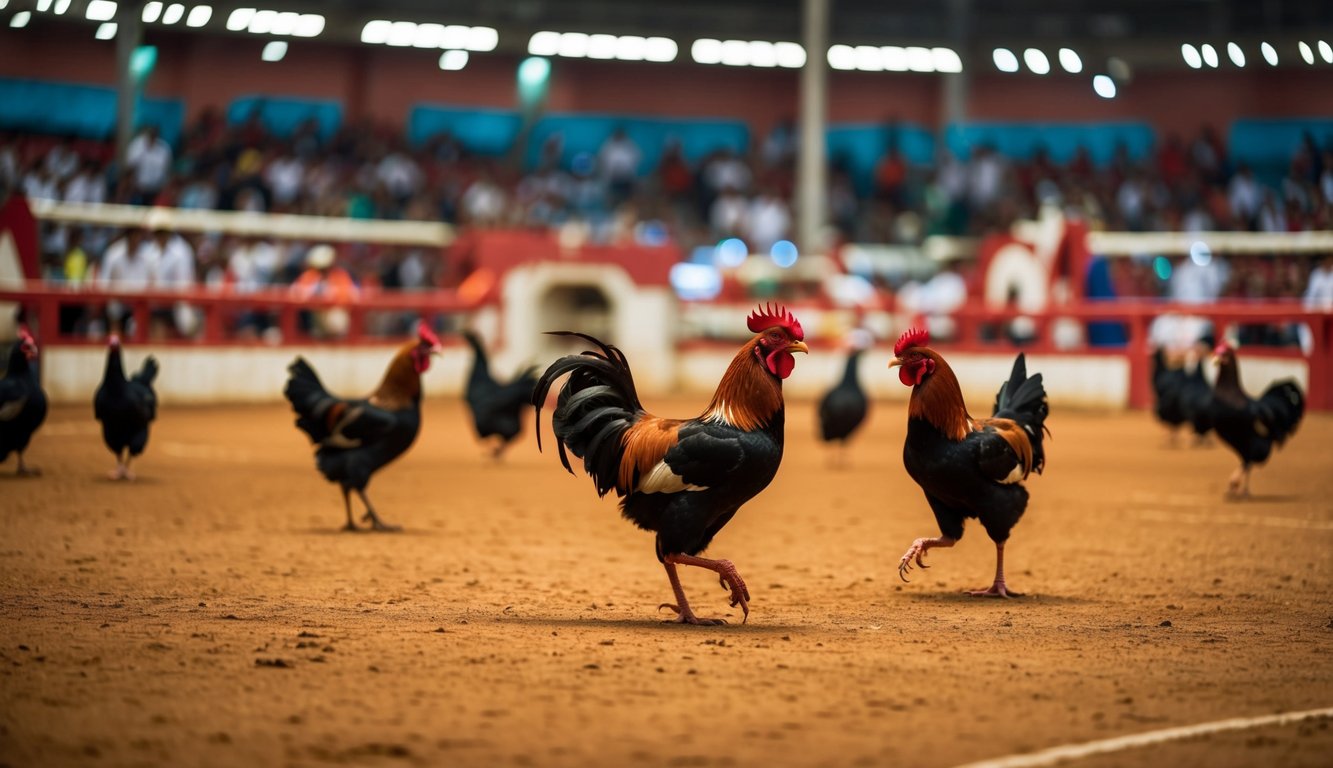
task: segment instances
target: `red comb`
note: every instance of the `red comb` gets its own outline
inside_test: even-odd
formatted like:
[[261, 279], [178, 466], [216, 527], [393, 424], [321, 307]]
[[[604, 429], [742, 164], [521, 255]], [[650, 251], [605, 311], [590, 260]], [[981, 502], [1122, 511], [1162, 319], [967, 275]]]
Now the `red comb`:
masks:
[[799, 322], [790, 312], [780, 305], [775, 306], [770, 303], [759, 307], [751, 313], [747, 319], [747, 325], [751, 332], [757, 333], [772, 327], [782, 327], [788, 331], [795, 340], [803, 342], [804, 336], [803, 330]]
[[418, 335], [421, 342], [434, 346], [440, 346], [441, 342], [425, 321], [419, 321], [418, 326]]
[[902, 334], [894, 345], [894, 353], [895, 357], [901, 356], [905, 350], [912, 347], [923, 346], [929, 343], [929, 334], [925, 329], [911, 328]]
[[1214, 350], [1214, 354], [1220, 356], [1233, 351], [1232, 347], [1226, 342], [1224, 341], [1217, 344]]

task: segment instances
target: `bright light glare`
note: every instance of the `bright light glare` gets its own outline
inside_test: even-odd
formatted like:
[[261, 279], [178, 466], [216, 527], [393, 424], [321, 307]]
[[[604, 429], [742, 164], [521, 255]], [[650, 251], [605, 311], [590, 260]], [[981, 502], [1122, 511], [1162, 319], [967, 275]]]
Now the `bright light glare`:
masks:
[[14, 28], [21, 28], [26, 27], [30, 20], [32, 15], [30, 11], [21, 11], [14, 14], [10, 21], [9, 27]]
[[807, 58], [805, 50], [801, 45], [791, 42], [778, 42], [774, 44], [778, 67], [799, 69], [805, 65]]
[[48, 12], [51, 8], [52, 4], [52, 0], [38, 0], [36, 8], [38, 12]]
[[1083, 67], [1081, 59], [1075, 51], [1069, 48], [1061, 48], [1058, 55], [1061, 65], [1067, 73], [1075, 74], [1080, 73]]
[[1185, 62], [1188, 66], [1194, 69], [1198, 69], [1202, 67], [1202, 59], [1197, 49], [1189, 43], [1186, 43], [1181, 46], [1182, 55]]
[[1010, 50], [1003, 48], [996, 48], [993, 52], [993, 60], [996, 68], [1003, 72], [1010, 73], [1018, 72], [1019, 67], [1018, 60], [1015, 54]]
[[590, 45], [590, 36], [584, 33], [565, 33], [561, 38], [558, 53], [562, 57], [578, 58], [585, 57]]
[[1229, 59], [1238, 67], [1244, 67], [1246, 62], [1244, 53], [1238, 44], [1234, 42], [1229, 42], [1227, 47]]
[[257, 34], [267, 34], [274, 30], [274, 26], [278, 20], [279, 12], [272, 10], [261, 9], [256, 11], [247, 28], [250, 33]]
[[528, 45], [528, 54], [542, 56], [552, 56], [557, 54], [561, 37], [560, 33], [552, 31], [538, 31], [531, 36]]
[[914, 46], [906, 49], [908, 67], [910, 71], [921, 73], [929, 73], [935, 71], [934, 58], [930, 49]]
[[185, 9], [183, 5], [179, 3], [173, 3], [167, 7], [162, 17], [162, 24], [171, 25], [177, 23], [183, 18]]
[[743, 241], [737, 238], [728, 238], [720, 242], [715, 249], [714, 259], [717, 266], [725, 268], [735, 268], [743, 264], [748, 256], [748, 248]]
[[266, 62], [277, 62], [282, 60], [287, 53], [288, 45], [286, 41], [277, 40], [268, 42], [265, 46], [261, 54], [262, 60]]
[[1326, 41], [1322, 40], [1318, 42], [1319, 53], [1326, 63], [1333, 64], [1333, 47]]
[[1033, 48], [1029, 48], [1024, 51], [1024, 61], [1030, 70], [1034, 73], [1040, 75], [1048, 74], [1050, 70], [1050, 64], [1048, 59], [1044, 52]]
[[95, 33], [95, 38], [99, 40], [110, 40], [115, 37], [118, 25], [114, 22], [104, 22], [100, 24]]
[[[144, 5], [141, 18], [144, 23], [154, 23], [161, 17], [164, 5], [163, 3], [155, 0]], [[249, 10], [252, 15], [254, 9], [239, 9], [233, 15], [244, 10]]]
[[789, 268], [797, 262], [799, 253], [796, 245], [790, 241], [786, 240], [779, 240], [772, 245], [770, 251], [770, 257], [777, 266], [784, 269]]
[[325, 19], [322, 15], [316, 14], [300, 14], [296, 20], [295, 27], [291, 33], [292, 35], [302, 37], [316, 37], [322, 32], [325, 26]]
[[71, 4], [71, 0], [57, 0], [54, 12], [58, 15], [62, 15], [68, 11]]
[[1211, 262], [1212, 256], [1210, 247], [1202, 241], [1195, 241], [1191, 243], [1189, 250], [1189, 255], [1192, 262], [1199, 266], [1206, 266]]
[[827, 58], [829, 66], [833, 69], [843, 71], [856, 70], [856, 58], [855, 53], [851, 47], [846, 45], [834, 45], [829, 48]]
[[482, 52], [494, 51], [498, 45], [498, 32], [494, 28], [486, 27], [471, 27], [467, 33], [467, 41], [464, 47], [471, 51]]
[[1217, 52], [1211, 44], [1203, 44], [1201, 49], [1203, 61], [1210, 67], [1215, 68], [1219, 65], [1219, 58]]
[[211, 7], [206, 5], [202, 5], [192, 8], [187, 16], [186, 21], [187, 26], [194, 28], [202, 27], [206, 25], [211, 18], [213, 11]]
[[872, 72], [883, 71], [884, 67], [883, 60], [880, 49], [872, 46], [858, 46], [854, 49], [856, 64], [856, 68], [862, 71]]
[[373, 20], [366, 23], [361, 34], [361, 42], [369, 44], [382, 44], [386, 43], [392, 27], [392, 23], [387, 20]]
[[1113, 79], [1106, 75], [1096, 75], [1093, 80], [1093, 88], [1096, 93], [1103, 98], [1110, 99], [1115, 97], [1117, 91], [1115, 83]]
[[449, 50], [443, 52], [439, 61], [439, 66], [441, 70], [450, 71], [456, 71], [461, 70], [467, 65], [469, 58], [469, 52], [461, 50]]
[[696, 63], [705, 64], [717, 64], [721, 62], [722, 48], [721, 40], [704, 38], [693, 41], [691, 48], [691, 57]]
[[725, 65], [734, 66], [746, 66], [750, 64], [750, 52], [748, 42], [740, 40], [728, 40], [723, 42], [721, 63]]
[[1314, 58], [1312, 49], [1305, 41], [1299, 42], [1299, 47], [1302, 57], [1307, 64], [1314, 65]]
[[[109, 21], [114, 18], [117, 10], [117, 4], [108, 0], [92, 0], [88, 4], [85, 11], [85, 15], [87, 19], [95, 21]], [[101, 39], [110, 39], [108, 38], [98, 38]]]
[[391, 46], [402, 47], [406, 47], [410, 46], [415, 36], [416, 24], [412, 22], [393, 22], [390, 29], [386, 43]]
[[[239, 8], [232, 11], [228, 18], [226, 25], [227, 30], [235, 32], [245, 30], [248, 26], [256, 13], [256, 9], [252, 8]], [[148, 9], [146, 5], [144, 19], [147, 20], [147, 15]]]
[[880, 62], [884, 70], [894, 72], [905, 72], [909, 70], [909, 60], [908, 49], [898, 46], [885, 46], [880, 48], [881, 60]]
[[1261, 51], [1266, 61], [1272, 66], [1277, 66], [1279, 62], [1278, 55], [1275, 48], [1269, 42], [1263, 42], [1261, 46]]
[[675, 60], [678, 54], [678, 46], [676, 42], [668, 38], [658, 37], [648, 37], [645, 42], [644, 58], [649, 61], [656, 62], [671, 62]]
[[444, 34], [444, 26], [436, 23], [425, 23], [417, 26], [414, 35], [412, 43], [413, 47], [422, 48], [438, 48], [442, 41]]
[[954, 50], [947, 48], [931, 48], [934, 69], [939, 72], [946, 73], [961, 73], [963, 70], [962, 62], [958, 54]]
[[615, 58], [617, 36], [606, 34], [593, 34], [588, 36], [586, 55], [589, 58], [606, 60]]
[[756, 67], [769, 68], [775, 67], [777, 63], [777, 58], [773, 43], [765, 41], [749, 41], [747, 57], [749, 64]]

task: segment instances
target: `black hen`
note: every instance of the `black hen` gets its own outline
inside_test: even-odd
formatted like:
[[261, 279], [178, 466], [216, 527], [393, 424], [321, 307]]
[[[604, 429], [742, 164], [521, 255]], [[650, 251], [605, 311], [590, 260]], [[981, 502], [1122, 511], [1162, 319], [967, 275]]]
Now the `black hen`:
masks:
[[94, 397], [94, 416], [101, 422], [104, 442], [116, 457], [117, 467], [108, 475], [114, 480], [133, 480], [134, 475], [130, 468], [131, 459], [143, 453], [149, 436], [149, 426], [156, 416], [157, 400], [152, 386], [158, 372], [158, 363], [151, 355], [145, 359], [139, 372], [127, 380], [124, 372], [121, 344], [118, 336], [113, 335], [110, 339], [104, 375]]
[[471, 412], [478, 437], [484, 440], [497, 438], [491, 454], [498, 459], [510, 444], [522, 431], [521, 413], [529, 405], [537, 380], [534, 367], [527, 368], [507, 383], [500, 383], [492, 377], [486, 352], [479, 338], [473, 332], [465, 331], [463, 335], [473, 350], [474, 360], [466, 386], [465, 399]]
[[404, 453], [415, 440], [420, 428], [421, 375], [429, 368], [431, 355], [440, 353], [441, 347], [433, 332], [423, 324], [418, 327], [418, 339], [400, 349], [391, 362], [379, 386], [368, 399], [343, 399], [328, 393], [307, 361], [298, 357], [288, 368], [290, 377], [283, 392], [298, 416], [296, 424], [317, 447], [315, 455], [317, 468], [328, 480], [339, 484], [343, 493], [348, 530], [359, 530], [353, 520], [349, 493], [355, 490], [367, 510], [363, 520], [369, 520], [375, 530], [398, 530], [383, 522], [367, 499], [365, 489], [374, 473]]
[[904, 467], [924, 492], [943, 536], [917, 539], [901, 559], [899, 569], [903, 578], [914, 564], [924, 567], [921, 557], [931, 548], [953, 546], [962, 536], [965, 519], [977, 518], [997, 547], [996, 576], [991, 588], [971, 593], [975, 595], [1007, 597], [1018, 594], [1008, 590], [1003, 571], [1003, 551], [1011, 530], [1027, 509], [1029, 495], [1022, 482], [1034, 471], [1040, 474], [1044, 468], [1043, 439], [1048, 408], [1041, 373], [1027, 377], [1024, 354], [1017, 355], [1010, 377], [997, 394], [991, 418], [973, 418], [968, 414], [956, 376], [941, 355], [929, 347], [926, 332], [911, 329], [898, 340], [890, 367], [900, 366], [899, 379], [913, 389], [908, 408], [908, 425], [904, 451]]
[[0, 462], [5, 461], [11, 452], [17, 453], [17, 474], [21, 476], [33, 476], [41, 474], [39, 470], [26, 464], [24, 460], [24, 453], [33, 434], [44, 421], [47, 411], [47, 398], [40, 384], [36, 363], [39, 353], [35, 340], [26, 326], [20, 326], [19, 337], [11, 349], [5, 374], [0, 380]]
[[1186, 424], [1190, 425], [1198, 443], [1212, 429], [1209, 408], [1211, 397], [1211, 387], [1202, 374], [1202, 361], [1196, 361], [1193, 366], [1172, 366], [1167, 359], [1165, 350], [1159, 348], [1154, 351], [1152, 365], [1152, 378], [1154, 397], [1154, 414], [1170, 429], [1171, 439], [1175, 443], [1177, 429]]
[[1296, 383], [1289, 379], [1271, 384], [1258, 400], [1251, 399], [1241, 387], [1235, 350], [1225, 343], [1216, 347], [1214, 359], [1219, 367], [1209, 410], [1217, 436], [1237, 453], [1242, 464], [1229, 479], [1228, 495], [1234, 497], [1249, 496], [1249, 479], [1252, 465], [1266, 463], [1274, 446], [1280, 446], [1296, 431], [1304, 411], [1304, 395]]
[[867, 415], [869, 401], [858, 380], [858, 366], [863, 350], [855, 349], [849, 353], [841, 381], [820, 399], [818, 413], [821, 440], [825, 442], [839, 442], [839, 463], [846, 464], [846, 448], [849, 438], [863, 423]]

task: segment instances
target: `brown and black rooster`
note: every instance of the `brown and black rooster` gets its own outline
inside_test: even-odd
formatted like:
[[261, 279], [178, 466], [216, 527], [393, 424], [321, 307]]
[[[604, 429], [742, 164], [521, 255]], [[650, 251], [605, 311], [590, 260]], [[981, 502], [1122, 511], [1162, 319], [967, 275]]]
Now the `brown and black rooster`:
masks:
[[581, 459], [600, 497], [614, 490], [621, 499], [622, 514], [637, 526], [656, 533], [656, 551], [671, 583], [676, 603], [662, 605], [676, 612], [676, 623], [717, 624], [722, 620], [698, 618], [689, 606], [677, 574], [677, 565], [691, 565], [717, 572], [722, 585], [748, 618], [750, 592], [732, 562], [698, 557], [741, 506], [762, 491], [776, 475], [783, 453], [785, 416], [781, 381], [794, 371], [793, 352], [808, 352], [800, 323], [786, 309], [767, 307], [752, 313], [746, 322], [755, 336], [737, 352], [703, 415], [692, 419], [664, 419], [645, 412], [623, 352], [586, 335], [568, 332], [556, 334], [581, 338], [597, 347], [597, 351], [563, 357], [546, 369], [532, 396], [537, 412], [540, 450], [540, 411], [557, 378], [569, 375], [559, 394], [551, 422], [563, 466], [573, 473], [566, 451]]
[[39, 352], [36, 341], [28, 327], [20, 320], [18, 339], [11, 348], [4, 376], [0, 378], [0, 462], [6, 460], [11, 452], [17, 453], [17, 476], [40, 476], [40, 470], [25, 463], [24, 455], [32, 436], [45, 419], [47, 411], [47, 399], [38, 376], [37, 363]]
[[1275, 445], [1280, 447], [1296, 430], [1303, 416], [1305, 398], [1298, 385], [1292, 380], [1279, 381], [1269, 386], [1258, 400], [1250, 398], [1241, 387], [1235, 349], [1223, 342], [1215, 348], [1213, 360], [1219, 367], [1209, 411], [1213, 426], [1219, 438], [1234, 450], [1242, 462], [1229, 480], [1228, 496], [1240, 499], [1249, 495], [1249, 482], [1252, 465], [1266, 463]]
[[342, 490], [347, 518], [345, 530], [360, 530], [353, 521], [350, 493], [355, 490], [367, 510], [362, 520], [368, 520], [375, 530], [398, 530], [382, 521], [368, 500], [365, 489], [374, 473], [403, 454], [413, 443], [420, 430], [421, 376], [430, 366], [431, 356], [443, 352], [438, 337], [422, 322], [418, 327], [418, 338], [402, 347], [393, 358], [375, 392], [365, 399], [343, 399], [328, 393], [307, 361], [299, 357], [289, 366], [290, 377], [283, 392], [298, 416], [295, 423], [318, 446], [315, 455], [317, 468], [328, 480], [339, 484]]
[[1034, 471], [1040, 474], [1044, 467], [1043, 437], [1048, 409], [1041, 373], [1027, 377], [1024, 354], [1018, 354], [1009, 379], [998, 392], [991, 418], [977, 419], [968, 414], [957, 378], [941, 355], [927, 346], [929, 340], [926, 331], [914, 329], [903, 334], [896, 343], [890, 367], [899, 367], [900, 382], [913, 388], [908, 408], [908, 427], [903, 460], [909, 475], [922, 487], [943, 536], [917, 539], [902, 557], [898, 568], [904, 581], [913, 564], [925, 568], [922, 558], [930, 548], [951, 547], [962, 537], [965, 518], [977, 518], [997, 547], [995, 580], [990, 588], [969, 592], [974, 595], [1000, 597], [1019, 596], [1007, 588], [1003, 568], [1004, 547], [1012, 529], [1026, 509], [1030, 497], [1022, 482]]

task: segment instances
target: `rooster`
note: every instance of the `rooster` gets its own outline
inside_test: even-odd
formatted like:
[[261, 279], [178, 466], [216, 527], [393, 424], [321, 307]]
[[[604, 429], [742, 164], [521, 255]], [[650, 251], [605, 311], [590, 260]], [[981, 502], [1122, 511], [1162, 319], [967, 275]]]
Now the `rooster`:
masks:
[[1271, 384], [1258, 400], [1251, 399], [1241, 387], [1235, 350], [1225, 342], [1215, 347], [1213, 360], [1218, 370], [1209, 411], [1217, 435], [1239, 455], [1241, 465], [1229, 479], [1228, 496], [1239, 499], [1248, 496], [1251, 466], [1266, 463], [1275, 445], [1280, 446], [1296, 431], [1304, 411], [1304, 396], [1297, 384], [1289, 379]]
[[157, 401], [152, 386], [158, 372], [158, 363], [152, 355], [145, 359], [139, 372], [127, 381], [124, 371], [120, 338], [113, 334], [110, 338], [104, 377], [94, 396], [94, 416], [101, 422], [104, 442], [116, 457], [118, 467], [108, 474], [112, 480], [134, 480], [134, 475], [130, 469], [130, 460], [144, 451], [149, 435], [149, 425], [155, 419]]
[[898, 367], [900, 382], [913, 388], [908, 408], [908, 427], [903, 460], [909, 475], [922, 487], [943, 536], [936, 538], [917, 538], [901, 559], [898, 572], [905, 582], [913, 563], [925, 569], [922, 557], [932, 548], [953, 546], [962, 537], [965, 518], [978, 518], [996, 546], [996, 574], [991, 588], [969, 592], [978, 596], [1007, 597], [1020, 595], [1007, 589], [1003, 568], [1004, 547], [1012, 529], [1027, 508], [1029, 495], [1022, 482], [1034, 471], [1040, 474], [1044, 467], [1043, 437], [1048, 409], [1041, 373], [1027, 377], [1024, 354], [1019, 353], [1010, 376], [997, 395], [991, 419], [975, 419], [968, 414], [956, 376], [940, 354], [926, 346], [930, 342], [925, 330], [911, 329], [898, 338], [889, 368]]
[[330, 481], [341, 485], [347, 519], [345, 530], [361, 530], [353, 521], [350, 493], [355, 491], [367, 510], [362, 521], [370, 521], [374, 530], [387, 531], [400, 529], [383, 522], [367, 498], [365, 489], [374, 473], [404, 453], [413, 443], [420, 429], [421, 375], [430, 368], [431, 356], [443, 352], [438, 337], [423, 323], [419, 323], [417, 340], [403, 346], [392, 359], [378, 388], [366, 399], [343, 399], [329, 394], [308, 362], [299, 357], [288, 367], [290, 377], [283, 392], [298, 416], [295, 423], [318, 447], [315, 454], [317, 468]]
[[1170, 429], [1170, 440], [1173, 445], [1176, 441], [1178, 427], [1188, 423], [1194, 432], [1196, 445], [1201, 445], [1212, 427], [1209, 406], [1211, 398], [1211, 387], [1203, 375], [1201, 361], [1196, 361], [1192, 368], [1171, 366], [1164, 349], [1159, 348], [1154, 351], [1152, 362], [1152, 379], [1154, 398], [1154, 414]]
[[614, 490], [620, 498], [622, 515], [639, 527], [656, 533], [656, 555], [665, 568], [676, 602], [658, 606], [675, 611], [677, 623], [713, 625], [724, 620], [700, 618], [690, 608], [676, 571], [679, 565], [695, 566], [716, 572], [734, 607], [739, 606], [748, 620], [750, 593], [732, 562], [698, 556], [742, 505], [763, 490], [775, 476], [782, 458], [785, 420], [782, 381], [794, 370], [793, 352], [808, 352], [800, 322], [785, 309], [768, 306], [751, 314], [746, 322], [754, 337], [741, 347], [726, 371], [703, 415], [687, 420], [661, 418], [648, 414], [641, 405], [626, 358], [620, 350], [584, 334], [561, 332], [554, 335], [580, 337], [600, 350], [563, 357], [552, 364], [539, 379], [532, 401], [536, 409], [540, 451], [540, 411], [556, 379], [569, 375], [558, 396], [551, 424], [563, 466], [573, 473], [566, 451], [581, 459], [600, 497]]
[[32, 436], [44, 421], [47, 410], [47, 398], [40, 384], [36, 364], [39, 352], [36, 342], [26, 324], [21, 324], [17, 341], [11, 348], [4, 377], [0, 379], [0, 462], [4, 462], [12, 451], [17, 454], [17, 476], [40, 476], [40, 470], [25, 463], [24, 454]]
[[463, 332], [464, 337], [474, 352], [474, 362], [465, 388], [465, 399], [472, 414], [476, 432], [481, 439], [499, 438], [492, 449], [493, 458], [499, 459], [508, 446], [521, 432], [521, 410], [530, 403], [533, 390], [536, 384], [535, 367], [526, 368], [510, 382], [502, 384], [491, 376], [486, 352], [479, 338], [473, 332]]
[[839, 464], [846, 464], [846, 446], [851, 436], [864, 423], [868, 410], [868, 399], [858, 380], [859, 360], [865, 349], [858, 345], [852, 348], [847, 358], [842, 379], [820, 399], [818, 410], [818, 416], [821, 439], [827, 443], [837, 442], [839, 446], [837, 455]]

